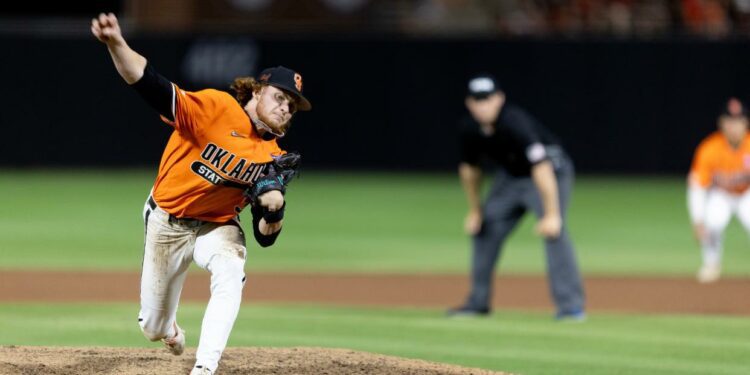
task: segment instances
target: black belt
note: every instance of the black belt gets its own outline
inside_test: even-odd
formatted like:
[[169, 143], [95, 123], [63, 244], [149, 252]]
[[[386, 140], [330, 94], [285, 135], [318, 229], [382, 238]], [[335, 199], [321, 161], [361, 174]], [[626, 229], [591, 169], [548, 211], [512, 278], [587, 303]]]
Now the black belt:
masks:
[[151, 196], [149, 196], [148, 199], [148, 203], [151, 209], [154, 210], [155, 210], [157, 206], [155, 202]]
[[[174, 224], [178, 224], [186, 226], [193, 227], [203, 224], [202, 220], [191, 218], [179, 218], [171, 214], [169, 214], [168, 222]], [[148, 204], [151, 209], [154, 210], [158, 207], [156, 203], [150, 195], [148, 198]]]

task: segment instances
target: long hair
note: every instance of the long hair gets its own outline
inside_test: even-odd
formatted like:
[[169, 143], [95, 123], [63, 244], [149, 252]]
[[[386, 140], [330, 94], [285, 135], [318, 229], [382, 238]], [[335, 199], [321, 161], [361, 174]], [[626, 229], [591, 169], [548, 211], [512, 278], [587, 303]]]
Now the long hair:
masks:
[[258, 92], [264, 84], [258, 82], [252, 77], [239, 77], [234, 80], [230, 87], [235, 93], [235, 97], [239, 104], [243, 107], [252, 99], [253, 92]]

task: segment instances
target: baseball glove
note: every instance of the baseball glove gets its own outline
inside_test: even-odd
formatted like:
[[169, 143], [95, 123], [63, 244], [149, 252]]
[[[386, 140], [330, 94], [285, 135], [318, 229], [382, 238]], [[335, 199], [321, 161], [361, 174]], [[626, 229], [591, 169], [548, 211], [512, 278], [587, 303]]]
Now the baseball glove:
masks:
[[272, 164], [277, 172], [280, 173], [283, 178], [284, 184], [285, 186], [289, 184], [293, 178], [299, 174], [299, 169], [301, 162], [301, 154], [294, 152], [288, 152], [288, 153], [275, 157]]
[[271, 190], [278, 190], [284, 195], [286, 191], [286, 187], [298, 173], [301, 159], [300, 153], [290, 152], [283, 155], [275, 157], [273, 161], [268, 166], [268, 172], [262, 177], [255, 181], [256, 182], [243, 193], [254, 207], [258, 201], [259, 196]]

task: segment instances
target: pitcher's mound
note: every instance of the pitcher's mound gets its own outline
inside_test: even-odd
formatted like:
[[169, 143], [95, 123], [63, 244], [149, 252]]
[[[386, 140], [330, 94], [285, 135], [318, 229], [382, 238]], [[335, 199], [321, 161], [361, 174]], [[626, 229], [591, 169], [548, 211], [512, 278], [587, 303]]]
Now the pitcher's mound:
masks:
[[[416, 375], [449, 374], [453, 375], [480, 374], [504, 374], [491, 371], [381, 355], [342, 349], [304, 348], [229, 348], [225, 351], [217, 374], [272, 374], [276, 375], [295, 374], [411, 374]], [[94, 374], [142, 375], [188, 374], [194, 363], [195, 349], [188, 350], [180, 357], [173, 356], [164, 349], [150, 349], [95, 347], [76, 348], [62, 347], [40, 347], [0, 346], [0, 375], [31, 375]]]

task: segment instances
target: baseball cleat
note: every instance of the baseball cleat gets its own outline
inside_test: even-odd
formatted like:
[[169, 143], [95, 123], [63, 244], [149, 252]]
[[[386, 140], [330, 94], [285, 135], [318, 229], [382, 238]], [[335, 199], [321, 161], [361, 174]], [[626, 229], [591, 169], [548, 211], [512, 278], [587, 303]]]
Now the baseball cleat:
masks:
[[698, 272], [697, 277], [698, 282], [703, 283], [712, 283], [717, 281], [720, 277], [721, 271], [721, 267], [717, 265], [703, 265]]
[[161, 340], [164, 344], [167, 349], [174, 355], [180, 355], [184, 352], [185, 342], [185, 331], [180, 328], [175, 321], [174, 325], [176, 333], [177, 332], [175, 336], [171, 338], [165, 338]]
[[204, 366], [198, 365], [194, 367], [190, 373], [190, 375], [213, 375], [213, 371], [212, 371]]

